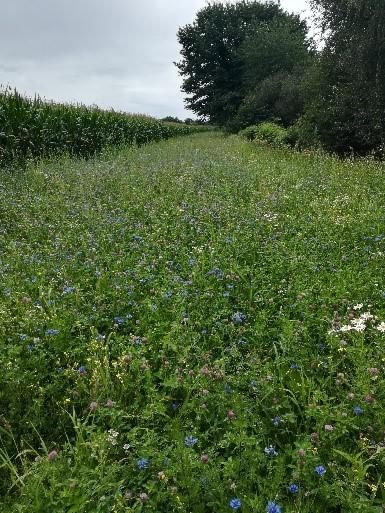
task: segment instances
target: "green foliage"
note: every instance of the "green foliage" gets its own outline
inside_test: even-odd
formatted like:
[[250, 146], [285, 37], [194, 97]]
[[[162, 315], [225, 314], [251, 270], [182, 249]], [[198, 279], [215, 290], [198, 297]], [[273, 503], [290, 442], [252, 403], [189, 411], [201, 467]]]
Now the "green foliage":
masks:
[[281, 126], [276, 123], [272, 122], [263, 122], [256, 126], [254, 140], [260, 142], [266, 143], [273, 146], [278, 147], [284, 145], [287, 135], [287, 130]]
[[362, 155], [373, 153], [381, 154], [385, 145], [385, 49], [383, 38], [385, 31], [385, 12], [383, 0], [374, 0], [369, 2], [365, 0], [314, 0], [312, 4], [318, 13], [325, 32], [325, 46], [316, 67], [317, 81], [312, 84], [312, 93], [308, 98], [306, 113], [307, 120], [311, 123], [318, 134], [323, 146], [328, 150], [344, 155], [354, 153]]
[[167, 124], [146, 116], [132, 115], [111, 111], [105, 111], [95, 107], [64, 105], [44, 101], [37, 97], [33, 99], [26, 98], [8, 88], [0, 91], [0, 166], [23, 163], [27, 159], [67, 153], [73, 156], [89, 157], [107, 146], [127, 144], [135, 144], [140, 145], [153, 141], [157, 141], [178, 135], [190, 134], [194, 130], [200, 129], [183, 125]]
[[[384, 165], [368, 161], [340, 161], [334, 158], [281, 150], [216, 133], [208, 133], [106, 152], [85, 161], [64, 157], [29, 164], [23, 173], [2, 173], [0, 192], [0, 507], [1, 513], [231, 513], [230, 499], [240, 498], [243, 513], [265, 512], [268, 501], [275, 501], [287, 513], [379, 513], [385, 501], [384, 412], [385, 391], [384, 348], [385, 313], [384, 236]], [[321, 465], [325, 470], [323, 477], [314, 470]], [[289, 491], [290, 484], [298, 485], [298, 493]]]
[[257, 125], [251, 125], [240, 131], [238, 135], [239, 135], [243, 138], [249, 141], [253, 141], [255, 139], [258, 127]]
[[[309, 57], [309, 51], [306, 39], [306, 24], [296, 16], [288, 14], [272, 1], [267, 3], [242, 1], [231, 4], [212, 3], [199, 11], [194, 23], [181, 28], [178, 33], [178, 39], [181, 46], [182, 60], [176, 64], [184, 80], [182, 89], [189, 95], [186, 99], [186, 104], [192, 111], [218, 125], [225, 126], [235, 131], [262, 119], [254, 116], [254, 111], [261, 108], [260, 103], [253, 109], [254, 97], [262, 82], [272, 75], [293, 72], [295, 68], [299, 76]], [[286, 114], [282, 99], [286, 95], [284, 86], [272, 103], [281, 103], [282, 118], [291, 122], [293, 114]], [[265, 109], [264, 119], [270, 118], [271, 102]], [[233, 122], [240, 108], [243, 109], [239, 119]]]

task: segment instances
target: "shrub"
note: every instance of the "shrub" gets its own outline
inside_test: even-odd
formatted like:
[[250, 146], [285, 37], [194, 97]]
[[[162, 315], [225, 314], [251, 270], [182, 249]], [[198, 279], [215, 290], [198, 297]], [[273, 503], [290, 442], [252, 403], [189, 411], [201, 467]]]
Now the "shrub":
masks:
[[285, 138], [287, 134], [287, 130], [284, 128], [273, 122], [265, 122], [258, 125], [255, 135], [255, 140], [262, 142], [267, 143], [274, 146], [281, 146], [285, 144]]
[[239, 134], [241, 137], [249, 141], [253, 141], [255, 138], [258, 130], [258, 126], [256, 125], [252, 125], [240, 131]]

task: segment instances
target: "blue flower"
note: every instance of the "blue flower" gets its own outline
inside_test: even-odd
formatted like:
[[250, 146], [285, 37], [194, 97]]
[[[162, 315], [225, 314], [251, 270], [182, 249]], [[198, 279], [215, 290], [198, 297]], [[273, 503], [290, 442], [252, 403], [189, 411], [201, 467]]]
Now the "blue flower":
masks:
[[359, 406], [355, 406], [353, 409], [353, 411], [355, 415], [359, 415], [363, 413], [363, 409]]
[[244, 313], [240, 312], [235, 312], [232, 316], [232, 321], [240, 324], [246, 321], [246, 316]]
[[297, 369], [299, 368], [298, 364], [294, 363], [293, 362], [290, 366], [291, 369]]
[[322, 476], [326, 473], [326, 469], [321, 465], [315, 467], [315, 471], [318, 475]]
[[273, 419], [273, 423], [276, 427], [277, 426], [281, 423], [281, 418], [279, 416], [275, 416]]
[[117, 325], [123, 325], [125, 323], [125, 319], [122, 318], [118, 316], [117, 316], [115, 317], [114, 318], [114, 323]]
[[194, 446], [198, 441], [199, 440], [192, 435], [190, 435], [185, 438], [184, 443], [185, 447], [190, 448]]
[[65, 286], [63, 289], [63, 294], [69, 294], [75, 291], [75, 287], [69, 286]]
[[215, 267], [207, 273], [208, 276], [212, 275], [220, 279], [222, 279], [224, 277], [224, 273], [223, 272], [220, 268], [216, 267]]
[[226, 383], [224, 386], [224, 391], [226, 394], [230, 394], [232, 393], [232, 389], [230, 385]]
[[241, 506], [241, 500], [237, 498], [232, 498], [229, 502], [229, 506], [234, 510], [236, 510], [240, 508]]
[[144, 458], [142, 458], [138, 460], [137, 463], [138, 468], [141, 470], [148, 468], [148, 460]]
[[278, 504], [273, 501], [268, 501], [268, 503], [266, 507], [266, 513], [281, 513], [282, 509], [281, 508]]
[[81, 365], [78, 370], [79, 374], [81, 375], [85, 375], [87, 372], [86, 367], [83, 365]]
[[56, 335], [60, 333], [60, 330], [56, 329], [48, 328], [50, 329], [47, 329], [45, 333], [47, 334], [45, 335]]
[[20, 333], [19, 338], [21, 341], [25, 341], [28, 337], [28, 335], [26, 334], [21, 334]]
[[290, 484], [288, 488], [289, 492], [294, 494], [297, 493], [298, 493], [299, 489], [298, 485], [296, 484]]
[[265, 454], [269, 456], [277, 456], [278, 454], [275, 449], [272, 445], [265, 447], [264, 450]]

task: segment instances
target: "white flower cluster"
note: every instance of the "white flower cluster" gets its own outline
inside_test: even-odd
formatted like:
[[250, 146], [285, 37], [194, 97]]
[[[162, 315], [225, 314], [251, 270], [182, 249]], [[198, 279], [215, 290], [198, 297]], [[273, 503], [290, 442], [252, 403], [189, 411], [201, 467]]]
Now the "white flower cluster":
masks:
[[116, 431], [112, 429], [111, 429], [109, 430], [108, 431], [107, 440], [111, 445], [115, 446], [117, 443], [117, 439], [119, 435], [120, 434]]
[[[363, 313], [358, 317], [350, 320], [349, 324], [341, 325], [333, 325], [333, 328], [328, 332], [329, 334], [338, 333], [343, 333], [351, 331], [359, 332], [363, 332], [366, 328], [369, 321], [373, 328], [383, 333], [385, 332], [385, 322], [381, 322], [376, 325], [377, 317], [373, 315], [368, 311]], [[363, 304], [358, 304], [353, 306], [353, 310], [357, 311], [363, 308]]]

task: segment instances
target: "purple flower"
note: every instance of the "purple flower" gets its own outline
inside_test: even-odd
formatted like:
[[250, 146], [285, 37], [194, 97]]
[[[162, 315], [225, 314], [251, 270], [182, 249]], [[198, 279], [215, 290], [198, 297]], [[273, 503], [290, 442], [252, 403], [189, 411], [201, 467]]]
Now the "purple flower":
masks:
[[55, 460], [57, 458], [58, 454], [56, 450], [52, 450], [48, 455], [48, 460], [51, 461]]

